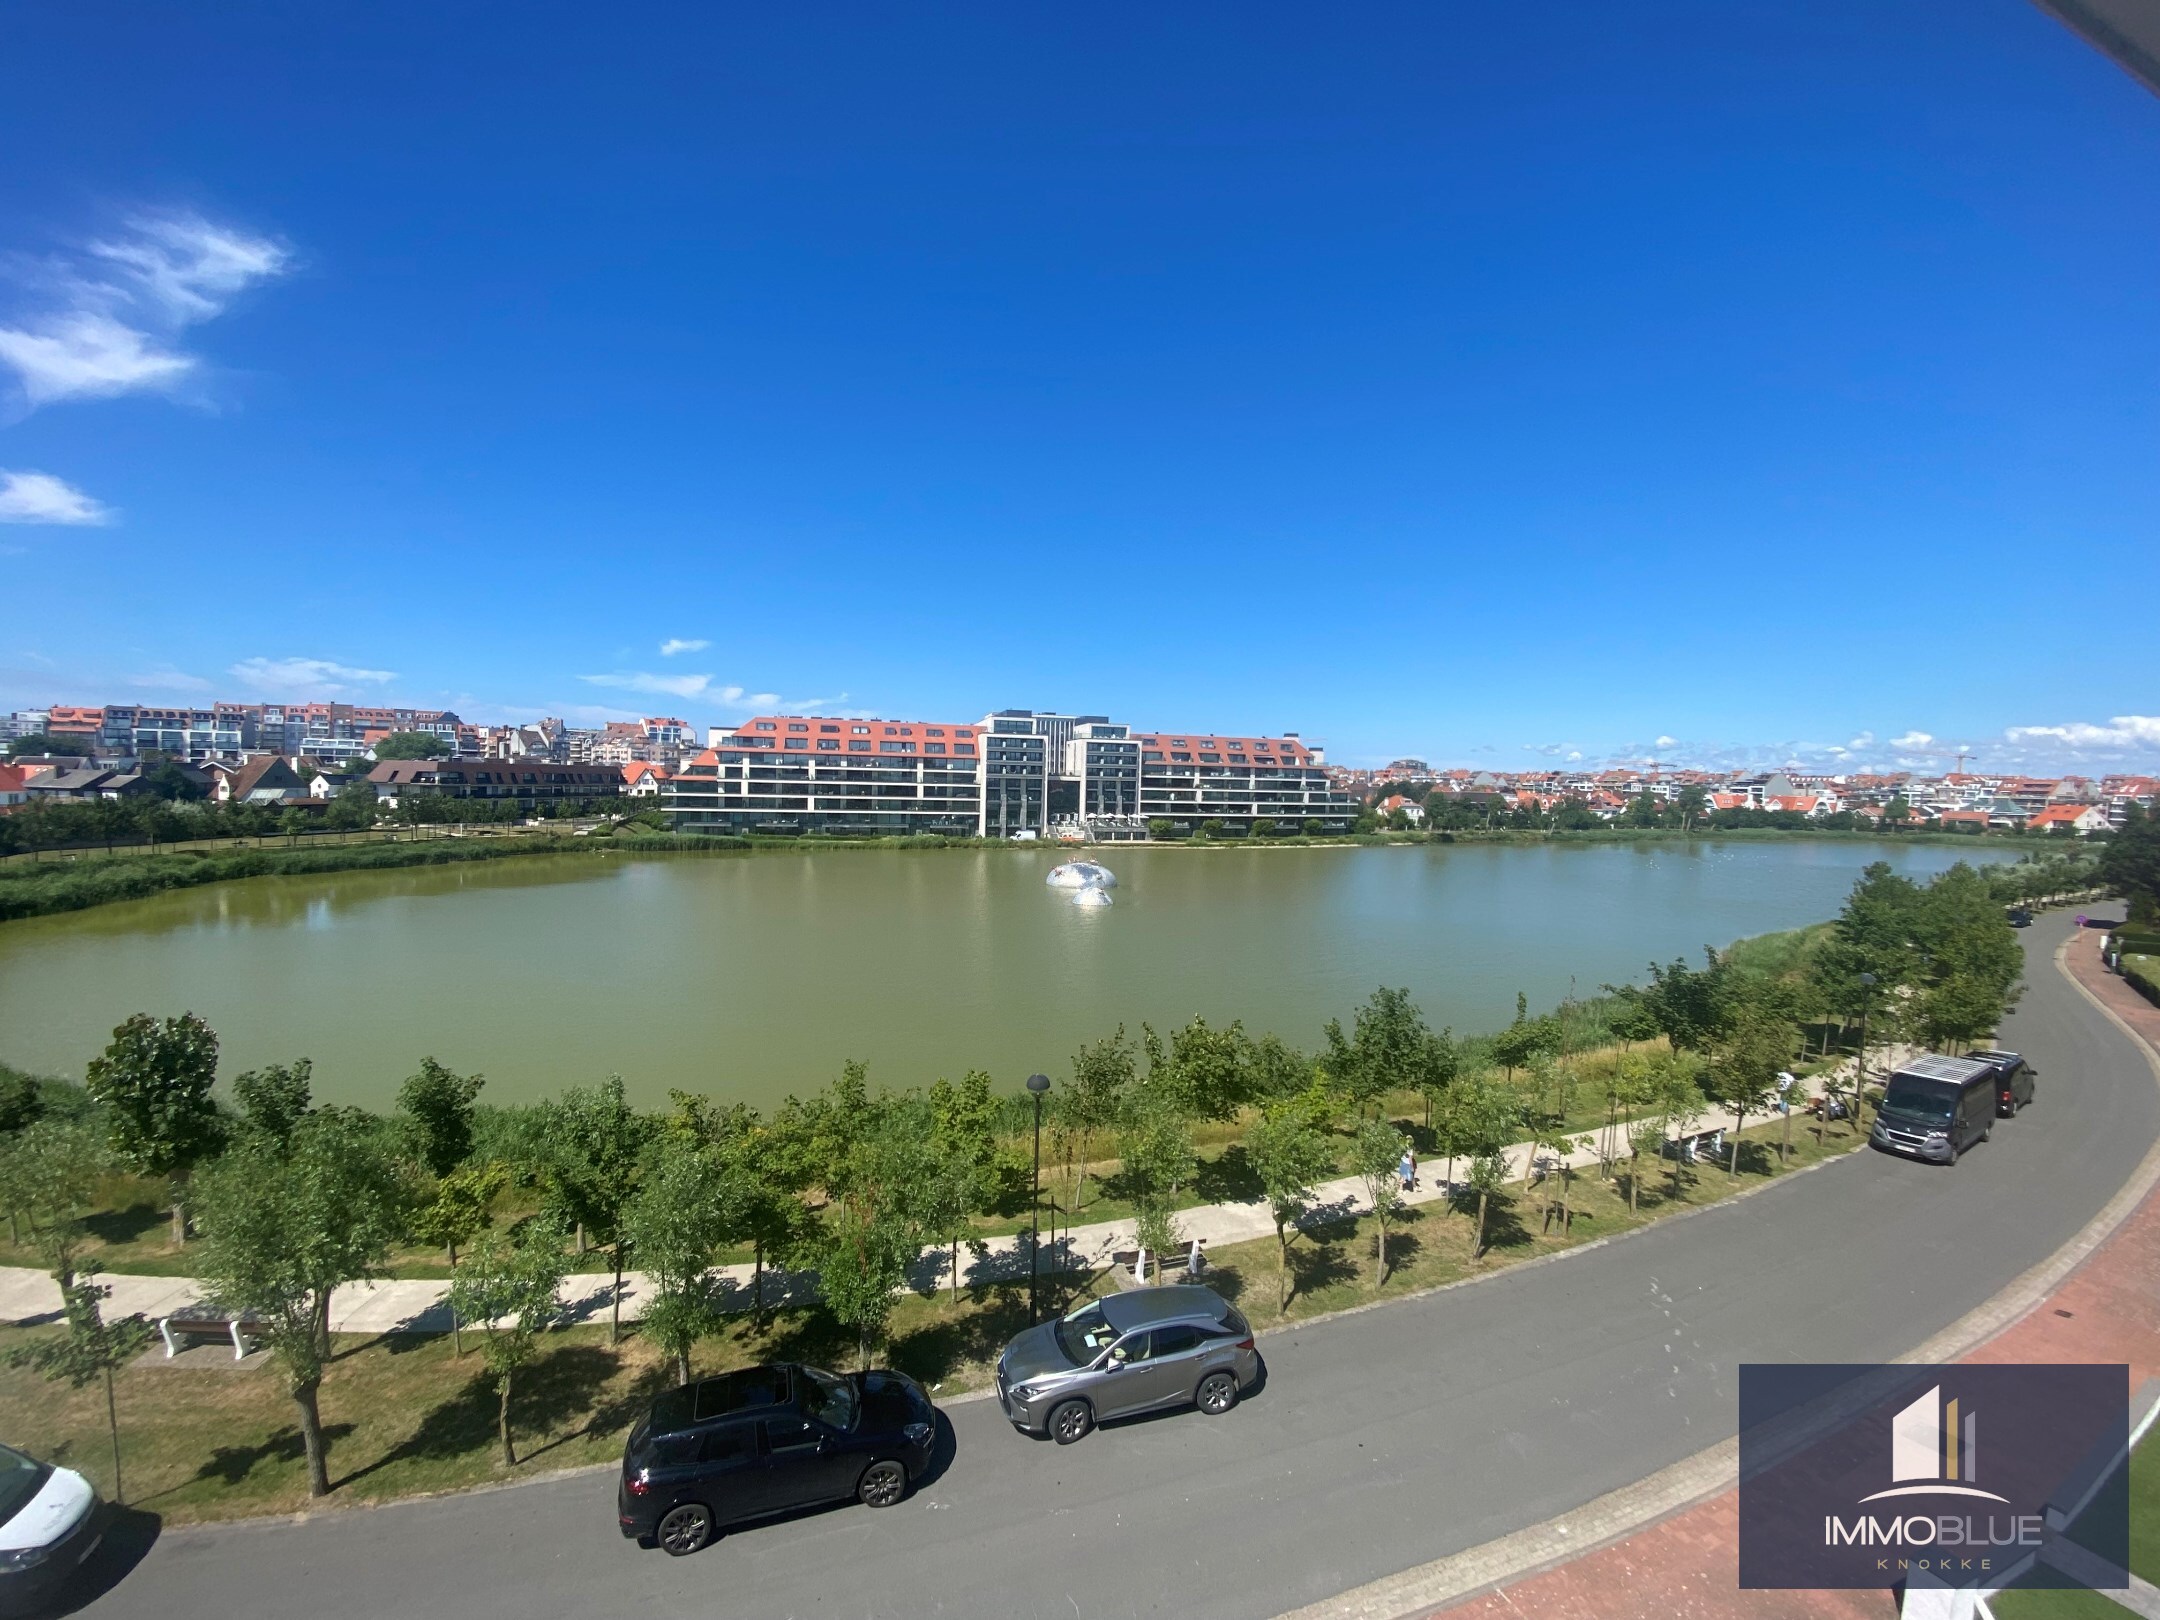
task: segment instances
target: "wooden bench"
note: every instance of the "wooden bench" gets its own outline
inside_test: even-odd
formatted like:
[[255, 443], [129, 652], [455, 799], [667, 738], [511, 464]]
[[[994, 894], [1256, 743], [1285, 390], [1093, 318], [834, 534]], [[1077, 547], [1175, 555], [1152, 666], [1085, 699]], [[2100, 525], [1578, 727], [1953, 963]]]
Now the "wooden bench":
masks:
[[1663, 1147], [1663, 1156], [1677, 1159], [1686, 1164], [1696, 1164], [1705, 1153], [1714, 1158], [1724, 1147], [1725, 1128], [1718, 1128], [1693, 1132], [1668, 1140]]
[[158, 1325], [165, 1347], [166, 1358], [170, 1359], [178, 1353], [181, 1339], [228, 1340], [233, 1346], [235, 1360], [243, 1359], [250, 1352], [246, 1337], [258, 1325], [259, 1319], [252, 1311], [235, 1314], [205, 1306], [187, 1306], [160, 1319]]
[[[1186, 1244], [1173, 1251], [1142, 1251], [1136, 1248], [1112, 1251], [1113, 1263], [1132, 1272], [1138, 1281], [1144, 1281], [1137, 1269], [1142, 1253], [1146, 1252], [1153, 1257], [1158, 1273], [1171, 1269], [1189, 1270], [1191, 1253], [1196, 1244]], [[1206, 1253], [1202, 1248], [1199, 1257], [1198, 1275], [1204, 1275], [1207, 1269]]]

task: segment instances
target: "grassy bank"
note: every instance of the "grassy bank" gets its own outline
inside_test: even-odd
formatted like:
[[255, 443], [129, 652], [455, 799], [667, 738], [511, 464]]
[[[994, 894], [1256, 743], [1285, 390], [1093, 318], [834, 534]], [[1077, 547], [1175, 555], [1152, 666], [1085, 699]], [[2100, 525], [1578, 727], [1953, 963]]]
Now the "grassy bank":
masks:
[[[673, 1376], [656, 1352], [633, 1333], [611, 1348], [604, 1326], [557, 1329], [515, 1387], [512, 1415], [522, 1461], [506, 1469], [495, 1452], [495, 1397], [476, 1351], [459, 1358], [446, 1336], [341, 1336], [321, 1392], [336, 1503], [366, 1503], [617, 1460], [627, 1428]], [[1736, 1176], [1708, 1164], [1689, 1169], [1676, 1193], [1666, 1166], [1647, 1166], [1636, 1210], [1628, 1209], [1626, 1181], [1577, 1175], [1568, 1186], [1571, 1220], [1559, 1223], [1556, 1181], [1496, 1194], [1487, 1220], [1488, 1253], [1473, 1263], [1471, 1212], [1425, 1205], [1392, 1222], [1388, 1276], [1380, 1278], [1370, 1217], [1319, 1226], [1292, 1239], [1289, 1274], [1294, 1290], [1284, 1311], [1278, 1246], [1271, 1238], [1214, 1252], [1210, 1282], [1263, 1329], [1370, 1302], [1396, 1299], [1622, 1233], [1734, 1196], [1859, 1145], [1840, 1125], [1821, 1147], [1797, 1131], [1792, 1161], [1781, 1168], [1770, 1126], [1748, 1132]], [[175, 1524], [297, 1510], [307, 1505], [305, 1467], [292, 1407], [274, 1367], [234, 1364], [215, 1351], [169, 1366], [156, 1350], [120, 1374], [118, 1400], [129, 1501]], [[880, 1359], [922, 1378], [942, 1399], [987, 1385], [998, 1351], [1026, 1321], [1026, 1288], [998, 1285], [903, 1299]], [[101, 1391], [50, 1385], [5, 1364], [5, 1351], [55, 1329], [0, 1328], [0, 1409], [10, 1413], [10, 1442], [111, 1485]], [[737, 1316], [698, 1347], [699, 1374], [772, 1359], [850, 1366], [853, 1334], [816, 1306], [776, 1313], [763, 1335]], [[1115, 1285], [1106, 1275], [1057, 1279], [1058, 1308]]]

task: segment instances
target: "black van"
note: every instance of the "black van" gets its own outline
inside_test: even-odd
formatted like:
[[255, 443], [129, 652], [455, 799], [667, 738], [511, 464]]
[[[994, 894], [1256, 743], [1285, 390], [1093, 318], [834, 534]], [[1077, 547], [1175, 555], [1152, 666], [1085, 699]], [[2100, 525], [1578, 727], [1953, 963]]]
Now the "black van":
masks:
[[2036, 1099], [2036, 1074], [2020, 1054], [2001, 1051], [1979, 1051], [1969, 1055], [1976, 1060], [1989, 1064], [1996, 1074], [1997, 1112], [2000, 1117], [2012, 1117]]
[[1997, 1068], [1989, 1061], [1929, 1054], [1909, 1062], [1890, 1075], [1870, 1139], [1875, 1148], [1952, 1165], [1968, 1147], [1991, 1136], [1997, 1108]]

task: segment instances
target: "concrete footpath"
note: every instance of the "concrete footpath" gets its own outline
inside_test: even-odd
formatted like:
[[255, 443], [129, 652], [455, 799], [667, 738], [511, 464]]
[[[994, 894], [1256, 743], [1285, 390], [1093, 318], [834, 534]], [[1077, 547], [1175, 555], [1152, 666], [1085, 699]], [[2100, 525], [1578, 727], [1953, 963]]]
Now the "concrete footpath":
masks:
[[[333, 1295], [329, 1326], [338, 1333], [447, 1332], [452, 1326], [442, 1279], [388, 1279], [345, 1286]], [[1175, 1212], [1174, 1222], [1183, 1242], [1199, 1241], [1208, 1249], [1273, 1236], [1273, 1223], [1265, 1201], [1199, 1206]], [[1046, 1232], [1041, 1253], [1047, 1268], [1096, 1270], [1111, 1266], [1113, 1253], [1136, 1247], [1135, 1223], [1124, 1220]], [[139, 1313], [154, 1320], [202, 1298], [203, 1288], [193, 1279], [109, 1273], [100, 1278], [114, 1290], [105, 1308], [112, 1316]], [[0, 1267], [0, 1321], [23, 1323], [58, 1319], [61, 1294], [48, 1274], [31, 1268]], [[1025, 1279], [1030, 1267], [1026, 1233], [960, 1246], [960, 1286]], [[566, 1318], [573, 1322], [607, 1319], [610, 1311], [611, 1277], [581, 1272], [566, 1279], [561, 1297]], [[1324, 1183], [1302, 1225], [1318, 1225], [1369, 1212], [1370, 1201], [1355, 1177]], [[797, 1303], [815, 1294], [815, 1275], [767, 1269], [764, 1281], [766, 1306]], [[909, 1281], [908, 1289], [927, 1294], [950, 1284], [950, 1250], [927, 1251]], [[750, 1265], [720, 1267], [723, 1310], [748, 1310], [755, 1275]], [[1443, 1159], [1421, 1162], [1418, 1187], [1401, 1197], [1410, 1206], [1440, 1201], [1446, 1194]], [[650, 1289], [642, 1273], [626, 1272], [620, 1307], [626, 1320], [640, 1315]], [[1518, 1183], [1530, 1172], [1532, 1144], [1518, 1143], [1507, 1151], [1508, 1178]], [[1850, 1063], [1800, 1083], [1800, 1102], [1816, 1094], [1825, 1077], [1850, 1086]], [[1567, 1155], [1570, 1166], [1594, 1172], [1599, 1159], [1594, 1145]], [[1706, 1114], [1698, 1130], [1736, 1127], [1732, 1115]], [[1539, 1161], [1549, 1172], [1559, 1156], [1542, 1150]], [[1889, 1054], [1879, 1047], [1874, 1054], [1878, 1067]]]
[[[1544, 1620], [1612, 1620], [1616, 1617], [1673, 1617], [1682, 1620], [1891, 1620], [1900, 1603], [1891, 1591], [1742, 1592], [1736, 1588], [1737, 1491], [1728, 1490], [1600, 1549], [1436, 1610], [1427, 1606], [1398, 1613], [1466, 1617], [1537, 1616]], [[2151, 1190], [2085, 1260], [2003, 1329], [1956, 1360], [1978, 1363], [2127, 1363], [2133, 1392], [2160, 1375], [2160, 1190]], [[2072, 936], [2061, 962], [2073, 980], [2160, 1055], [2160, 1007], [2152, 1006], [2100, 965], [2097, 931]], [[2160, 1591], [2140, 1581], [2127, 1593], [2111, 1594], [2135, 1613], [2160, 1618]]]

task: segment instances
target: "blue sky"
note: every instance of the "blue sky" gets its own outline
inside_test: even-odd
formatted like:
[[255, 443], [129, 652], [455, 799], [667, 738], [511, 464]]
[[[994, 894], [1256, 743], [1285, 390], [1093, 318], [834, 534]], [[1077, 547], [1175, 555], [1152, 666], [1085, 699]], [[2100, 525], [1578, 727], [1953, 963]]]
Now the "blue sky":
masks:
[[953, 720], [1006, 704], [1098, 710], [1161, 727], [1304, 732], [1352, 763], [1405, 753], [1506, 767], [1557, 757], [1921, 763], [1969, 741], [1983, 762], [2107, 766], [2160, 759], [2150, 605], [2160, 594], [2160, 101], [2023, 0], [1534, 6], [641, 7], [421, 5], [111, 4], [11, 8], [0, 179], [0, 703], [285, 695], [446, 704], [479, 719], [675, 712], [706, 724], [768, 702]]

